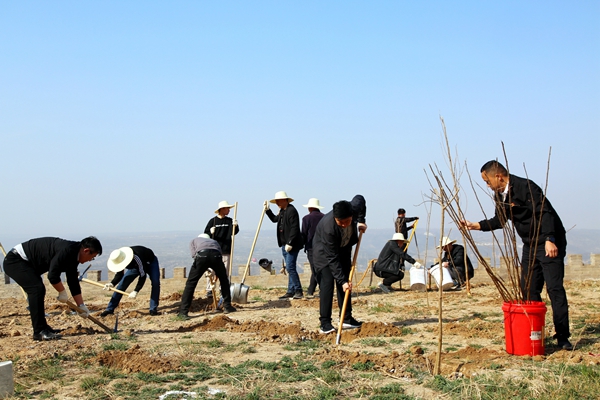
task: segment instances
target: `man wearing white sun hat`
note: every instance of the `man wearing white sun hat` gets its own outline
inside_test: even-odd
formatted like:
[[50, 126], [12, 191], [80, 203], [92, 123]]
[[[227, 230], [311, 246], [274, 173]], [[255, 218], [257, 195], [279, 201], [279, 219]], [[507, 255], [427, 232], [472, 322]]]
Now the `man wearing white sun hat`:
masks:
[[[122, 247], [111, 252], [107, 265], [108, 269], [115, 273], [113, 280], [105, 286], [104, 290], [108, 290], [116, 285], [117, 290], [125, 291], [134, 280], [139, 277], [138, 282], [134, 290], [129, 295], [130, 298], [135, 298], [144, 285], [147, 277], [149, 277], [152, 285], [150, 300], [150, 315], [158, 315], [157, 308], [159, 304], [160, 290], [160, 278], [159, 263], [157, 258], [151, 249], [141, 246], [132, 246], [130, 247]], [[101, 314], [102, 317], [112, 314], [119, 304], [122, 298], [122, 294], [114, 292], [106, 309]]]
[[318, 224], [324, 215], [320, 210], [323, 208], [317, 198], [311, 198], [304, 207], [308, 208], [309, 214], [303, 217], [302, 222], [302, 231], [301, 229], [304, 245], [304, 250], [307, 256], [311, 271], [310, 283], [307, 289], [307, 297], [312, 297], [318, 284], [314, 267], [312, 245], [312, 241]]
[[303, 247], [303, 241], [300, 229], [300, 224], [299, 215], [295, 207], [291, 203], [294, 199], [289, 197], [285, 191], [278, 191], [270, 202], [277, 205], [280, 209], [279, 213], [276, 215], [269, 209], [269, 202], [265, 201], [264, 205], [267, 215], [272, 222], [277, 223], [277, 236], [278, 246], [281, 247], [282, 253], [288, 274], [288, 287], [287, 291], [280, 299], [290, 298], [299, 299], [303, 299], [303, 292], [299, 276], [297, 272], [296, 265], [299, 252]]
[[[234, 220], [228, 216], [231, 208], [235, 207], [235, 205], [230, 204], [226, 201], [220, 201], [215, 212], [217, 215], [210, 219], [207, 224], [204, 233], [209, 235], [210, 238], [218, 242], [218, 243], [221, 248], [223, 261], [227, 274], [229, 274], [231, 262], [230, 258], [231, 252], [231, 244], [233, 234], [238, 234], [239, 230], [237, 220]], [[207, 298], [212, 298], [212, 292], [210, 283], [210, 279], [207, 275], [207, 284], [206, 288], [207, 294]]]
[[[453, 280], [458, 287], [463, 286], [466, 282], [466, 277], [468, 272], [469, 279], [472, 279], [474, 275], [474, 270], [471, 262], [467, 255], [466, 260], [466, 266], [465, 263], [465, 257], [464, 246], [456, 244], [456, 240], [452, 240], [448, 237], [443, 237], [442, 240], [441, 247], [444, 252], [442, 259], [442, 266], [448, 269]], [[440, 244], [436, 248], [440, 249]]]
[[377, 286], [385, 293], [390, 293], [392, 284], [403, 279], [405, 268], [404, 264], [406, 260], [417, 268], [421, 268], [423, 266], [406, 252], [405, 253], [406, 239], [402, 233], [395, 233], [391, 239], [387, 242], [381, 251], [373, 268], [374, 273], [379, 277], [384, 278]]

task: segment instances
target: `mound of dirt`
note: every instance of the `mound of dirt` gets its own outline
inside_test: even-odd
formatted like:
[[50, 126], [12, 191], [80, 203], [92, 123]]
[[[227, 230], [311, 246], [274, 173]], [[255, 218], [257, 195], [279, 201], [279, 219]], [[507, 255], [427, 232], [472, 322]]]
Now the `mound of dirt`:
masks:
[[179, 369], [179, 362], [162, 356], [151, 355], [141, 350], [139, 344], [126, 351], [115, 350], [106, 351], [96, 356], [95, 360], [99, 365], [113, 368], [121, 370], [126, 373], [144, 372], [149, 373], [164, 373]]
[[79, 324], [74, 327], [72, 327], [65, 329], [60, 333], [65, 336], [87, 335], [91, 334], [100, 333], [100, 332], [92, 328], [88, 327], [83, 327]]

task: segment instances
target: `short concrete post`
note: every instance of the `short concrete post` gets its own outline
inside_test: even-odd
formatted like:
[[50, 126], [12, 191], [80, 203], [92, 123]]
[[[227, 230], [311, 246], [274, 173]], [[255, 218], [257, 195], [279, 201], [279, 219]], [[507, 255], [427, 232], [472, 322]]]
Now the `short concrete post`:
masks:
[[10, 278], [7, 274], [3, 273], [0, 274], [1, 275], [5, 276], [4, 277], [4, 283], [6, 284], [10, 284]]
[[5, 361], [0, 363], [0, 398], [6, 398], [14, 394], [13, 366], [12, 361]]
[[572, 267], [582, 266], [583, 264], [582, 255], [580, 254], [568, 254], [567, 257], [567, 265], [568, 265]]
[[590, 263], [593, 266], [600, 266], [600, 254], [591, 254]]
[[163, 267], [159, 268], [160, 279], [165, 279], [165, 269], [166, 268]]
[[173, 277], [176, 279], [186, 279], [187, 277], [186, 271], [186, 267], [175, 267], [173, 270]]
[[101, 271], [99, 270], [89, 270], [86, 275], [87, 275], [86, 278], [92, 281], [98, 282], [101, 281]]

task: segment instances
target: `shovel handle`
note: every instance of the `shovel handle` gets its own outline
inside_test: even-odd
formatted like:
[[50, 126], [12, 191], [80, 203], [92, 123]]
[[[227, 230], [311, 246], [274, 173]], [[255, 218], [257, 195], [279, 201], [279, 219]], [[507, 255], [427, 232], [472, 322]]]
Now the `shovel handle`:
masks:
[[241, 285], [243, 285], [246, 277], [247, 276], [252, 258], [253, 253], [257, 240], [260, 230], [264, 216], [266, 211], [265, 207], [263, 207], [257, 230], [252, 244], [249, 256], [247, 262], [246, 267], [241, 283]]
[[[232, 272], [233, 268], [233, 264], [234, 246], [236, 233], [235, 232], [235, 226], [233, 226], [232, 229], [231, 248], [229, 260], [229, 280], [231, 283]], [[234, 202], [234, 216], [232, 220], [237, 221], [238, 202]]]
[[[336, 340], [336, 344], [340, 344], [341, 339], [341, 335], [343, 328], [343, 323], [348, 302], [349, 297], [351, 293], [351, 289], [347, 289], [345, 293], [343, 305], [342, 310], [340, 316], [340, 320]], [[348, 283], [352, 281], [353, 277], [356, 267], [358, 253], [360, 246], [361, 241], [363, 232], [359, 233], [358, 241], [356, 245], [351, 268], [349, 276]]]
[[[95, 323], [102, 328], [108, 333], [112, 333], [113, 331], [114, 330], [105, 325], [93, 316], [90, 315], [86, 318], [88, 319]], [[68, 307], [75, 311], [79, 312], [83, 312], [83, 310], [81, 309], [73, 303], [69, 301], [66, 302], [66, 303]]]
[[[103, 287], [106, 286], [100, 283], [84, 278], [79, 279], [83, 282], [94, 285], [99, 287]], [[129, 293], [120, 290], [112, 287], [108, 289], [110, 290], [124, 295], [130, 296], [129, 295]]]

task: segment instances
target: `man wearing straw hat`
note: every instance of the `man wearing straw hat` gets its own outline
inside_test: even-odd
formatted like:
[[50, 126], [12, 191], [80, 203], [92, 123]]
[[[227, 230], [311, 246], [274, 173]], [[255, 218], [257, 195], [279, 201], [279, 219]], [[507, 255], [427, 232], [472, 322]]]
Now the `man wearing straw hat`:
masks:
[[310, 283], [307, 289], [307, 297], [310, 298], [314, 297], [314, 292], [316, 288], [317, 284], [316, 274], [314, 268], [312, 244], [315, 231], [318, 224], [324, 215], [320, 210], [323, 208], [317, 198], [311, 198], [304, 207], [308, 208], [309, 214], [303, 217], [302, 222], [302, 234], [304, 245], [304, 250], [307, 256], [311, 271]]
[[[232, 220], [228, 215], [230, 211], [235, 205], [228, 204], [228, 201], [220, 201], [215, 212], [216, 216], [210, 219], [207, 224], [204, 233], [209, 235], [210, 238], [216, 240], [221, 247], [223, 262], [228, 276], [231, 266], [231, 262], [230, 258], [232, 238], [233, 234], [238, 234], [239, 230], [237, 220]], [[210, 283], [210, 279], [207, 275], [207, 285], [206, 289], [207, 293], [207, 298], [212, 298], [212, 292]]]
[[223, 295], [223, 313], [229, 313], [237, 311], [231, 304], [231, 300], [230, 285], [227, 273], [223, 261], [220, 247], [217, 241], [213, 240], [206, 234], [201, 234], [190, 242], [190, 251], [194, 261], [182, 296], [180, 308], [178, 316], [184, 319], [189, 319], [188, 313], [193, 299], [193, 295], [198, 282], [201, 277], [209, 268], [213, 270], [220, 282], [222, 297]]
[[392, 284], [403, 279], [405, 267], [403, 262], [407, 261], [415, 266], [415, 268], [422, 268], [421, 264], [405, 252], [406, 240], [402, 233], [395, 233], [391, 239], [387, 242], [381, 251], [373, 268], [374, 273], [379, 277], [384, 279], [377, 285], [385, 294], [390, 293]]
[[89, 317], [89, 312], [82, 298], [77, 269], [78, 265], [92, 261], [98, 255], [102, 255], [102, 247], [98, 239], [92, 236], [86, 238], [79, 242], [70, 241], [52, 237], [45, 237], [29, 240], [17, 245], [7, 253], [3, 263], [5, 273], [21, 286], [27, 294], [29, 308], [33, 329], [33, 340], [39, 341], [59, 339], [61, 336], [47, 324], [44, 309], [44, 303], [46, 291], [41, 275], [47, 272], [48, 281], [58, 292], [57, 300], [66, 303], [69, 298], [61, 280], [61, 274], [65, 273], [67, 283], [74, 300], [82, 312], [78, 312], [79, 316], [85, 318]]
[[288, 274], [288, 287], [287, 292], [279, 299], [285, 299], [289, 298], [298, 299], [303, 299], [303, 290], [297, 270], [296, 264], [299, 252], [303, 247], [303, 241], [300, 229], [299, 213], [291, 203], [294, 199], [290, 198], [285, 191], [278, 191], [270, 202], [276, 204], [280, 210], [276, 216], [270, 209], [266, 201], [265, 206], [266, 214], [272, 222], [277, 223], [277, 236], [278, 246], [281, 247], [282, 253]]
[[[443, 237], [442, 240], [441, 247], [444, 252], [441, 263], [442, 267], [447, 268], [458, 289], [466, 284], [467, 274], [470, 280], [474, 275], [474, 270], [471, 261], [467, 255], [466, 260], [466, 266], [465, 263], [465, 254], [463, 245], [456, 244], [456, 240], [452, 240], [448, 237]], [[440, 249], [440, 244], [436, 248]]]
[[[158, 310], [160, 291], [160, 278], [159, 263], [157, 258], [152, 250], [143, 246], [133, 246], [129, 247], [122, 247], [111, 252], [107, 264], [108, 269], [116, 274], [110, 283], [106, 284], [104, 290], [108, 290], [116, 285], [117, 290], [125, 291], [134, 280], [139, 277], [138, 282], [134, 290], [129, 294], [129, 298], [135, 299], [138, 293], [143, 287], [148, 276], [151, 282], [151, 290], [149, 310], [150, 315], [154, 316], [158, 315]], [[114, 314], [114, 310], [118, 307], [122, 297], [122, 293], [114, 292], [106, 308], [100, 315], [104, 317], [108, 315]]]
[[569, 340], [570, 335], [567, 297], [563, 282], [564, 278], [564, 259], [566, 255], [566, 232], [559, 216], [539, 186], [530, 180], [510, 174], [502, 164], [494, 159], [484, 164], [480, 170], [482, 178], [495, 194], [495, 216], [478, 222], [461, 221], [462, 225], [470, 230], [490, 231], [502, 228], [510, 218], [517, 233], [521, 238], [523, 243], [521, 262], [521, 288], [526, 299], [532, 301], [542, 301], [541, 294], [545, 282], [551, 303], [558, 347], [569, 351], [573, 348]]
[[[344, 291], [352, 289], [352, 284], [349, 280], [349, 276], [352, 265], [352, 247], [358, 243], [358, 232], [365, 232], [367, 228], [366, 221], [366, 201], [362, 195], [356, 195], [351, 202], [342, 200], [335, 203], [332, 210], [323, 217], [317, 226], [313, 242], [313, 258], [320, 290], [320, 333], [327, 334], [335, 331], [332, 321], [333, 290], [335, 285], [337, 293], [338, 307], [342, 310], [345, 296]], [[340, 315], [343, 320], [343, 329], [359, 328], [363, 323], [356, 320], [352, 315], [351, 297], [349, 298], [344, 317]]]

